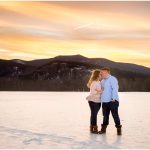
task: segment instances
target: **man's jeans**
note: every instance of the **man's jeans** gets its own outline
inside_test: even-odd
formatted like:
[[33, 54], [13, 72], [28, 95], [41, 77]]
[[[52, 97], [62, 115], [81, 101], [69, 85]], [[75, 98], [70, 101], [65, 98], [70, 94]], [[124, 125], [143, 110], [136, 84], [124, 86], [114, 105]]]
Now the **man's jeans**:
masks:
[[111, 111], [116, 127], [120, 126], [120, 120], [118, 112], [119, 102], [117, 101], [114, 102], [102, 103], [103, 115], [103, 125], [108, 125], [109, 123], [109, 117]]

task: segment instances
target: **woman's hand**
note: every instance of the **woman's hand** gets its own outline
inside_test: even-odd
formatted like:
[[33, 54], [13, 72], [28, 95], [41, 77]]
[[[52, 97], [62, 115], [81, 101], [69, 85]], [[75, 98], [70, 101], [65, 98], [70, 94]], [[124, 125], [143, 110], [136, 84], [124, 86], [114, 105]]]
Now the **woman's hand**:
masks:
[[96, 88], [97, 93], [101, 94], [103, 91], [104, 90], [97, 90]]

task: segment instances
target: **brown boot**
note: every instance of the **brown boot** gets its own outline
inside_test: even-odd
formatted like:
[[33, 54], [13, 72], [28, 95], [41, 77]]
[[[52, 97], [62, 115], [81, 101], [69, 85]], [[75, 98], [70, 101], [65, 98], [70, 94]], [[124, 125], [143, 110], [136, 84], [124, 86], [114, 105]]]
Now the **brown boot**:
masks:
[[103, 125], [102, 123], [101, 128], [101, 130], [97, 133], [100, 134], [105, 134], [106, 132], [107, 125]]
[[96, 125], [94, 126], [93, 127], [93, 132], [91, 133], [97, 134], [98, 132], [98, 126]]
[[121, 131], [122, 125], [118, 125], [120, 126], [116, 126], [117, 130], [117, 135], [122, 135], [122, 129]]
[[92, 134], [93, 130], [93, 125], [90, 125], [90, 131]]

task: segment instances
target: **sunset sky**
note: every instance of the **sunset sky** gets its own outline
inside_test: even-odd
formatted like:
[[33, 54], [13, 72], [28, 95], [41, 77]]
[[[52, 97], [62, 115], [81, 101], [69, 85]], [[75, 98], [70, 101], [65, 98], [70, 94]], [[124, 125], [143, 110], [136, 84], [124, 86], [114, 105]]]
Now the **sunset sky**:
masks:
[[59, 55], [69, 55], [80, 54], [89, 57], [105, 58], [116, 61], [132, 63], [138, 64], [150, 67], [150, 2], [103, 2], [99, 1], [91, 2], [70, 2], [65, 1], [57, 2], [52, 2], [0, 2], [0, 59], [22, 59], [27, 60], [49, 58]]

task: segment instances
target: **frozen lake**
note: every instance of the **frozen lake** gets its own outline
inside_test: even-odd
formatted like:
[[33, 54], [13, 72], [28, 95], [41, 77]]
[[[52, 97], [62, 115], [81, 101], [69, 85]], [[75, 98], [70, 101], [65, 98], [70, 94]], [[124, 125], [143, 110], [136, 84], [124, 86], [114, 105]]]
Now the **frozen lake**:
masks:
[[[123, 127], [123, 136], [117, 136], [112, 117], [110, 117], [110, 124], [107, 131], [107, 135], [94, 135], [89, 133], [89, 121], [90, 113], [88, 105], [85, 97], [89, 94], [85, 92], [0, 92], [0, 148], [114, 148], [150, 148], [150, 93], [138, 93], [134, 92], [128, 93], [119, 93], [121, 101], [119, 110], [122, 123]], [[102, 113], [100, 109], [98, 117], [99, 128], [102, 120]]]

